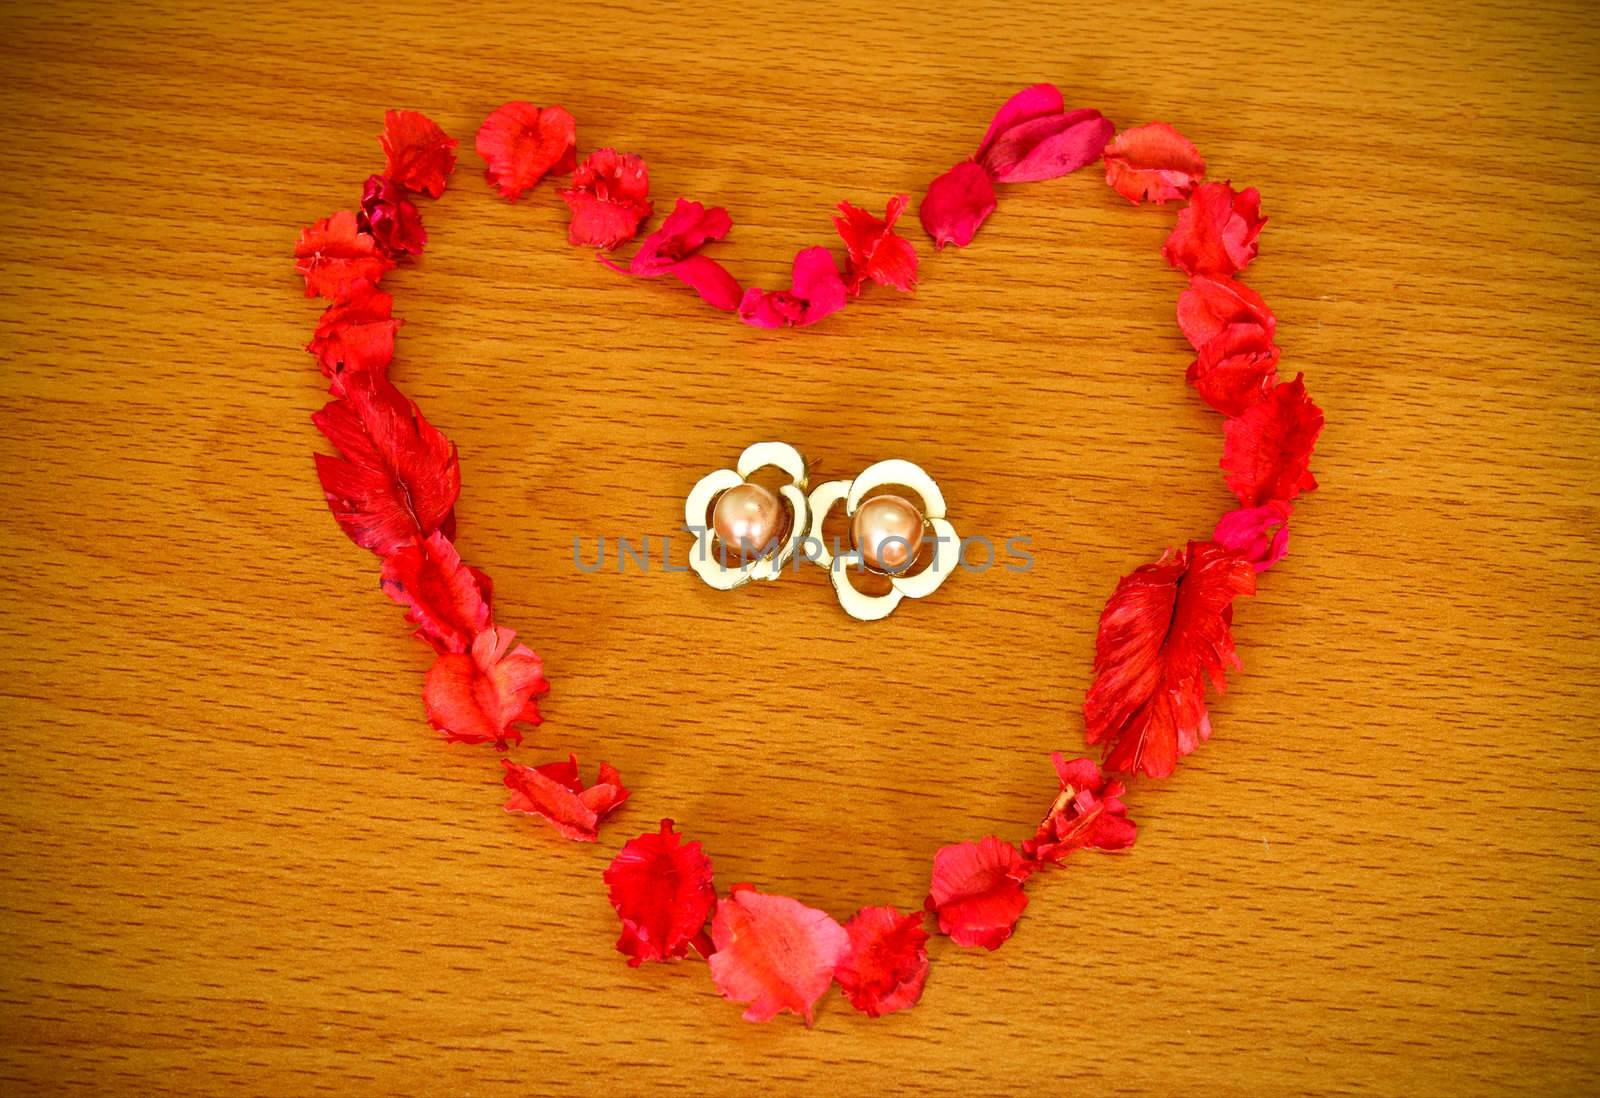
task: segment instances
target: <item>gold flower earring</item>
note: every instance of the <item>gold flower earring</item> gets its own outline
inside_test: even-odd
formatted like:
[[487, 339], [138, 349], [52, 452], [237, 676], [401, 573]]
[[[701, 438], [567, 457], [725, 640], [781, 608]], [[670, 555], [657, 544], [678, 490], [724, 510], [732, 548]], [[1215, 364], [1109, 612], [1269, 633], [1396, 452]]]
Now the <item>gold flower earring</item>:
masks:
[[[811, 516], [807, 548], [812, 560], [830, 570], [830, 577], [842, 607], [851, 616], [864, 621], [879, 620], [893, 611], [904, 598], [924, 598], [938, 589], [953, 570], [960, 556], [959, 534], [945, 518], [946, 503], [936, 483], [921, 467], [900, 458], [874, 463], [851, 481], [827, 481], [812, 491], [809, 500]], [[848, 520], [851, 548], [834, 555], [823, 541], [822, 528], [833, 508], [843, 501]], [[887, 578], [889, 591], [874, 597], [855, 588], [848, 574], [852, 567]], [[907, 489], [915, 500], [889, 490], [895, 488]]]
[[[780, 576], [811, 526], [807, 493], [808, 475], [805, 460], [795, 448], [781, 442], [758, 442], [744, 449], [734, 469], [720, 469], [706, 475], [692, 489], [685, 502], [685, 526], [696, 535], [696, 544], [691, 552], [690, 566], [705, 583], [718, 590], [730, 590], [753, 580], [773, 580]], [[777, 468], [789, 477], [789, 482], [774, 492], [749, 478], [766, 468]]]

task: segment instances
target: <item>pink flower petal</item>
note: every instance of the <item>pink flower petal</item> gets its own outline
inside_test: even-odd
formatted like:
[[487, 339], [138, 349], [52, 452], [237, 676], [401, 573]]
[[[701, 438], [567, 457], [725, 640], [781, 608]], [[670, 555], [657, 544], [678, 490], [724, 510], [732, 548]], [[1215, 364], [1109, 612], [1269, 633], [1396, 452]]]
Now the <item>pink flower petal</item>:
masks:
[[1236, 509], [1221, 518], [1213, 534], [1213, 540], [1250, 560], [1257, 574], [1270, 568], [1286, 555], [1289, 538], [1289, 521], [1293, 507], [1286, 501], [1274, 500], [1262, 506]]
[[964, 247], [969, 244], [979, 227], [995, 209], [996, 199], [992, 181], [983, 167], [972, 161], [963, 161], [933, 181], [919, 208], [919, 217], [924, 228], [933, 239], [937, 248], [941, 249], [948, 244]]
[[712, 977], [719, 991], [727, 998], [750, 1004], [743, 1016], [747, 1021], [764, 1022], [787, 1010], [804, 1016], [808, 1026], [814, 1021], [813, 1006], [833, 982], [834, 972], [850, 947], [847, 933], [830, 915], [783, 896], [763, 894], [746, 885], [735, 885], [729, 896], [719, 902], [711, 931], [716, 950], [709, 959]]
[[1041, 83], [1026, 88], [1013, 95], [996, 113], [978, 150], [977, 158], [982, 159], [996, 141], [1007, 131], [1021, 124], [1044, 116], [1061, 114], [1064, 110], [1064, 101], [1061, 93], [1053, 84]]
[[1097, 111], [1085, 109], [1037, 118], [1011, 128], [999, 135], [979, 161], [997, 183], [1017, 183], [1053, 179], [1070, 173], [1098, 159], [1114, 132], [1114, 126]]
[[831, 253], [825, 247], [813, 247], [799, 252], [793, 261], [791, 290], [785, 291], [768, 291], [753, 287], [746, 290], [739, 306], [740, 318], [755, 327], [772, 328], [809, 326], [844, 307], [847, 296], [847, 289]]
[[672, 211], [657, 230], [646, 237], [625, 268], [603, 255], [600, 262], [620, 272], [647, 278], [671, 275], [693, 289], [708, 303], [721, 310], [732, 311], [739, 306], [742, 291], [736, 279], [723, 266], [698, 252], [705, 244], [723, 239], [732, 229], [731, 217], [723, 207], [708, 208], [680, 197]]
[[720, 264], [706, 256], [693, 255], [669, 267], [667, 272], [697, 292], [700, 297], [715, 308], [725, 311], [738, 309], [743, 290], [736, 278]]

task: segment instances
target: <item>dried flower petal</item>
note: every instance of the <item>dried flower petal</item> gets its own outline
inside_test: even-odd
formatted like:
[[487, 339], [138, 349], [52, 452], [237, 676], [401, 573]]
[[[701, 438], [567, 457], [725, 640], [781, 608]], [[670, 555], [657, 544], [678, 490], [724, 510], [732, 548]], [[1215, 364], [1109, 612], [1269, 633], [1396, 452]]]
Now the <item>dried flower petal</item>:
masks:
[[1036, 84], [1016, 93], [997, 111], [973, 160], [982, 165], [994, 182], [1024, 182], [1056, 178], [1097, 159], [1115, 129], [1094, 110], [1065, 111], [1063, 96], [1053, 84]]
[[571, 186], [557, 192], [570, 208], [569, 240], [573, 245], [612, 248], [635, 235], [639, 224], [652, 213], [653, 207], [648, 198], [648, 169], [642, 158], [631, 154], [621, 154], [610, 148], [602, 148], [590, 154], [574, 171]]
[[1202, 346], [1187, 372], [1187, 378], [1211, 407], [1227, 416], [1237, 416], [1269, 395], [1276, 380], [1279, 350], [1272, 342], [1266, 329], [1249, 322], [1230, 325]]
[[919, 911], [903, 915], [892, 906], [865, 907], [843, 925], [849, 941], [848, 951], [836, 969], [835, 975], [843, 993], [856, 1009], [877, 1017], [911, 1007], [920, 999], [929, 971], [929, 962], [926, 945], [929, 935], [923, 928], [924, 914]]
[[791, 290], [785, 291], [767, 291], [752, 287], [747, 290], [739, 308], [739, 315], [746, 323], [762, 328], [801, 327], [811, 325], [844, 307], [847, 294], [846, 287], [828, 248], [814, 247], [800, 251], [793, 262]]
[[964, 248], [995, 207], [994, 182], [1033, 182], [1062, 176], [1098, 158], [1115, 127], [1094, 110], [1065, 111], [1061, 93], [1052, 85], [1039, 83], [1013, 95], [996, 114], [976, 154], [933, 181], [919, 209], [920, 221], [939, 249], [951, 243]]
[[870, 281], [912, 293], [917, 279], [918, 259], [915, 249], [909, 241], [892, 230], [908, 203], [908, 195], [898, 194], [888, 201], [885, 219], [879, 219], [847, 202], [841, 202], [838, 207], [843, 216], [833, 218], [835, 225], [846, 246], [849, 256], [848, 294], [858, 296], [863, 282]]
[[1033, 872], [1033, 865], [1010, 844], [992, 836], [976, 841], [944, 846], [935, 855], [931, 885], [924, 907], [938, 916], [939, 929], [959, 945], [994, 950], [1010, 937], [1016, 922], [1028, 903], [1021, 886]]
[[1135, 205], [1145, 201], [1162, 203], [1186, 197], [1202, 179], [1207, 167], [1196, 146], [1167, 123], [1157, 121], [1122, 131], [1104, 150], [1107, 183]]
[[385, 113], [385, 131], [381, 138], [387, 161], [387, 176], [408, 190], [438, 199], [445, 189], [447, 178], [454, 170], [456, 159], [454, 151], [459, 143], [419, 111], [391, 111]]
[[1226, 276], [1197, 275], [1191, 278], [1190, 285], [1180, 295], [1177, 308], [1178, 325], [1191, 345], [1198, 351], [1232, 324], [1252, 324], [1264, 330], [1267, 343], [1275, 336], [1276, 318], [1261, 297], [1247, 286]]
[[1026, 120], [1009, 127], [998, 134], [979, 153], [978, 160], [995, 183], [1023, 183], [1059, 178], [1097, 160], [1115, 131], [1112, 123], [1095, 110], [1081, 109]]
[[343, 374], [344, 394], [313, 415], [314, 424], [340, 452], [341, 458], [315, 454], [316, 469], [331, 511], [348, 537], [384, 558], [439, 530], [451, 533], [454, 505], [461, 486], [456, 446], [424, 419], [417, 407], [380, 374], [359, 372]]
[[731, 218], [723, 207], [708, 208], [680, 197], [671, 213], [656, 231], [646, 237], [626, 268], [603, 256], [601, 262], [619, 272], [646, 278], [672, 275], [695, 290], [708, 303], [724, 311], [732, 311], [738, 307], [743, 292], [736, 279], [718, 263], [697, 253], [704, 244], [723, 239], [731, 229]]
[[305, 349], [315, 356], [324, 375], [329, 378], [331, 391], [336, 395], [344, 392], [343, 376], [348, 373], [369, 373], [384, 376], [393, 357], [395, 333], [403, 322], [391, 317], [392, 297], [365, 281], [360, 281], [351, 288], [348, 298], [330, 305], [319, 320], [312, 340]]
[[401, 548], [384, 559], [380, 586], [392, 600], [407, 609], [406, 620], [417, 627], [414, 635], [432, 645], [437, 652], [465, 652], [490, 623], [492, 588], [488, 576], [464, 564], [450, 540], [437, 530], [427, 538]]
[[981, 159], [1007, 132], [1036, 119], [1062, 114], [1064, 110], [1064, 99], [1058, 88], [1049, 83], [1040, 83], [1023, 89], [1009, 98], [995, 114], [978, 150], [977, 159]]
[[521, 743], [522, 735], [514, 724], [538, 725], [543, 721], [535, 699], [548, 692], [540, 658], [524, 645], [515, 643], [515, 631], [493, 625], [478, 635], [467, 653], [446, 652], [439, 656], [425, 678], [424, 695], [429, 723], [453, 743], [493, 743], [502, 748], [509, 743]]
[[970, 160], [958, 164], [932, 182], [919, 208], [919, 219], [939, 250], [949, 244], [964, 247], [969, 244], [980, 226], [995, 209], [996, 199], [992, 181], [983, 167]]
[[1136, 825], [1126, 818], [1126, 806], [1120, 799], [1125, 790], [1124, 782], [1107, 777], [1092, 759], [1079, 758], [1069, 761], [1058, 751], [1051, 756], [1060, 781], [1060, 793], [1034, 836], [1023, 843], [1022, 850], [1026, 856], [1042, 863], [1060, 863], [1075, 849], [1094, 848], [1110, 851], [1124, 849], [1135, 843]]
[[1254, 572], [1250, 564], [1215, 542], [1190, 542], [1184, 550], [1169, 550], [1158, 562], [1142, 566], [1123, 578], [1102, 612], [1096, 646], [1095, 678], [1084, 703], [1087, 743], [1109, 745], [1105, 765], [1109, 770], [1163, 777], [1170, 775], [1178, 758], [1192, 752], [1211, 732], [1205, 699], [1207, 677], [1219, 693], [1225, 688], [1224, 668], [1239, 666], [1230, 632], [1231, 604], [1236, 597], [1255, 593]]
[[528, 767], [503, 758], [504, 783], [513, 793], [505, 808], [507, 812], [544, 816], [567, 840], [596, 842], [598, 823], [629, 798], [629, 791], [622, 786], [619, 773], [607, 763], [601, 762], [596, 784], [585, 787], [579, 777], [576, 755], [571, 755], [567, 761]]
[[392, 258], [421, 254], [426, 243], [427, 235], [418, 209], [405, 195], [402, 188], [383, 175], [370, 175], [364, 186], [361, 208], [358, 217], [358, 227], [372, 236], [382, 250]]
[[683, 843], [670, 818], [661, 820], [659, 834], [646, 834], [627, 842], [604, 873], [611, 901], [624, 926], [615, 948], [629, 958], [628, 965], [636, 967], [645, 961], [661, 962], [685, 956], [700, 937], [716, 901], [712, 868], [698, 841]]
[[1291, 382], [1277, 384], [1271, 394], [1225, 424], [1222, 468], [1228, 473], [1227, 484], [1245, 507], [1260, 506], [1275, 500], [1289, 501], [1302, 492], [1314, 491], [1318, 484], [1309, 469], [1309, 461], [1324, 423], [1323, 411], [1312, 402], [1303, 384], [1303, 374]]
[[744, 292], [736, 278], [719, 263], [703, 255], [692, 255], [673, 265], [668, 272], [697, 293], [702, 299], [716, 308], [725, 312], [731, 312], [739, 307]]
[[476, 134], [476, 150], [486, 163], [485, 179], [505, 198], [514, 201], [540, 181], [547, 173], [566, 174], [575, 168], [576, 121], [564, 108], [557, 106], [541, 108], [527, 102], [513, 101], [505, 104], [490, 114]]
[[1274, 500], [1260, 507], [1238, 509], [1227, 514], [1218, 523], [1213, 534], [1213, 540], [1250, 561], [1257, 574], [1267, 569], [1286, 556], [1289, 537], [1288, 523], [1292, 513], [1292, 505], [1280, 500]]
[[322, 296], [336, 301], [348, 298], [361, 281], [376, 284], [395, 264], [379, 247], [371, 235], [359, 231], [356, 212], [342, 209], [330, 216], [302, 229], [295, 247], [296, 269], [305, 279], [307, 297]]
[[676, 264], [696, 253], [707, 243], [723, 240], [732, 229], [731, 218], [724, 207], [709, 207], [680, 197], [676, 201], [673, 211], [666, 217], [658, 229], [644, 239], [625, 269], [603, 256], [602, 261], [614, 269], [642, 277], [651, 277], [669, 273]]
[[846, 932], [831, 916], [784, 896], [765, 894], [741, 883], [719, 902], [711, 929], [716, 951], [709, 959], [712, 978], [724, 997], [749, 1004], [743, 1016], [746, 1021], [765, 1022], [786, 1010], [803, 1015], [808, 1026], [814, 1021], [813, 1006], [833, 982], [834, 973], [850, 945]]
[[1257, 255], [1257, 240], [1267, 219], [1260, 217], [1260, 195], [1254, 187], [1236, 193], [1228, 183], [1202, 183], [1195, 188], [1186, 207], [1179, 212], [1176, 223], [1163, 248], [1164, 254], [1171, 265], [1191, 275], [1199, 274], [1229, 276], [1243, 269]]

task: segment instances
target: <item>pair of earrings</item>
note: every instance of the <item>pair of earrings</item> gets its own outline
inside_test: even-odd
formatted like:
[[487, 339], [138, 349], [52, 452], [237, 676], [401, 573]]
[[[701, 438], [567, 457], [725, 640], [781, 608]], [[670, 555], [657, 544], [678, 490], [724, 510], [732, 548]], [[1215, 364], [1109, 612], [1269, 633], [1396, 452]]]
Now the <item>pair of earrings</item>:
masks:
[[[904, 598], [922, 598], [935, 592], [953, 570], [960, 554], [959, 536], [946, 517], [944, 496], [929, 474], [910, 461], [894, 459], [874, 463], [853, 479], [826, 481], [807, 493], [809, 478], [806, 462], [795, 448], [783, 442], [760, 442], [745, 448], [734, 468], [710, 472], [693, 487], [685, 502], [685, 525], [698, 537], [689, 564], [705, 583], [719, 590], [731, 590], [751, 580], [776, 580], [797, 554], [827, 569], [843, 610], [861, 621], [879, 620], [892, 612]], [[831, 552], [823, 538], [823, 524], [841, 503], [848, 523], [849, 548], [836, 544]], [[880, 594], [863, 593], [850, 579], [851, 569], [885, 578], [888, 590]], [[774, 467], [789, 478], [775, 493], [751, 478]]]

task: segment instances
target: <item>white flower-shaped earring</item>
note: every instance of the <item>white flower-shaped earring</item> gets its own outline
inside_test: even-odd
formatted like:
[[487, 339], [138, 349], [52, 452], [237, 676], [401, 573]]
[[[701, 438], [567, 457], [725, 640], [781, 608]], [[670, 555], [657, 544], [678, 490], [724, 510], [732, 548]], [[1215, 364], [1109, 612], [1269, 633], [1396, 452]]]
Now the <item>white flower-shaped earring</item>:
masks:
[[[753, 579], [776, 580], [809, 529], [810, 516], [806, 491], [808, 476], [805, 460], [796, 449], [782, 442], [759, 442], [744, 449], [734, 469], [720, 469], [706, 475], [693, 488], [685, 501], [685, 525], [698, 536], [690, 557], [690, 566], [705, 583], [719, 590], [731, 590]], [[775, 493], [748, 478], [768, 467], [778, 468], [791, 479]]]
[[[819, 485], [809, 496], [811, 516], [808, 547], [814, 561], [827, 568], [843, 609], [860, 621], [879, 620], [893, 611], [903, 598], [922, 598], [935, 592], [953, 570], [960, 557], [959, 535], [945, 516], [945, 501], [935, 481], [916, 464], [899, 458], [874, 463], [851, 481], [830, 481]], [[833, 507], [844, 502], [852, 548], [834, 555], [824, 544], [821, 530]], [[877, 596], [861, 593], [852, 583], [847, 571], [853, 566], [888, 578], [889, 591]], [[932, 541], [927, 566], [918, 572], [912, 570]], [[911, 499], [879, 489], [906, 488], [920, 500]]]

